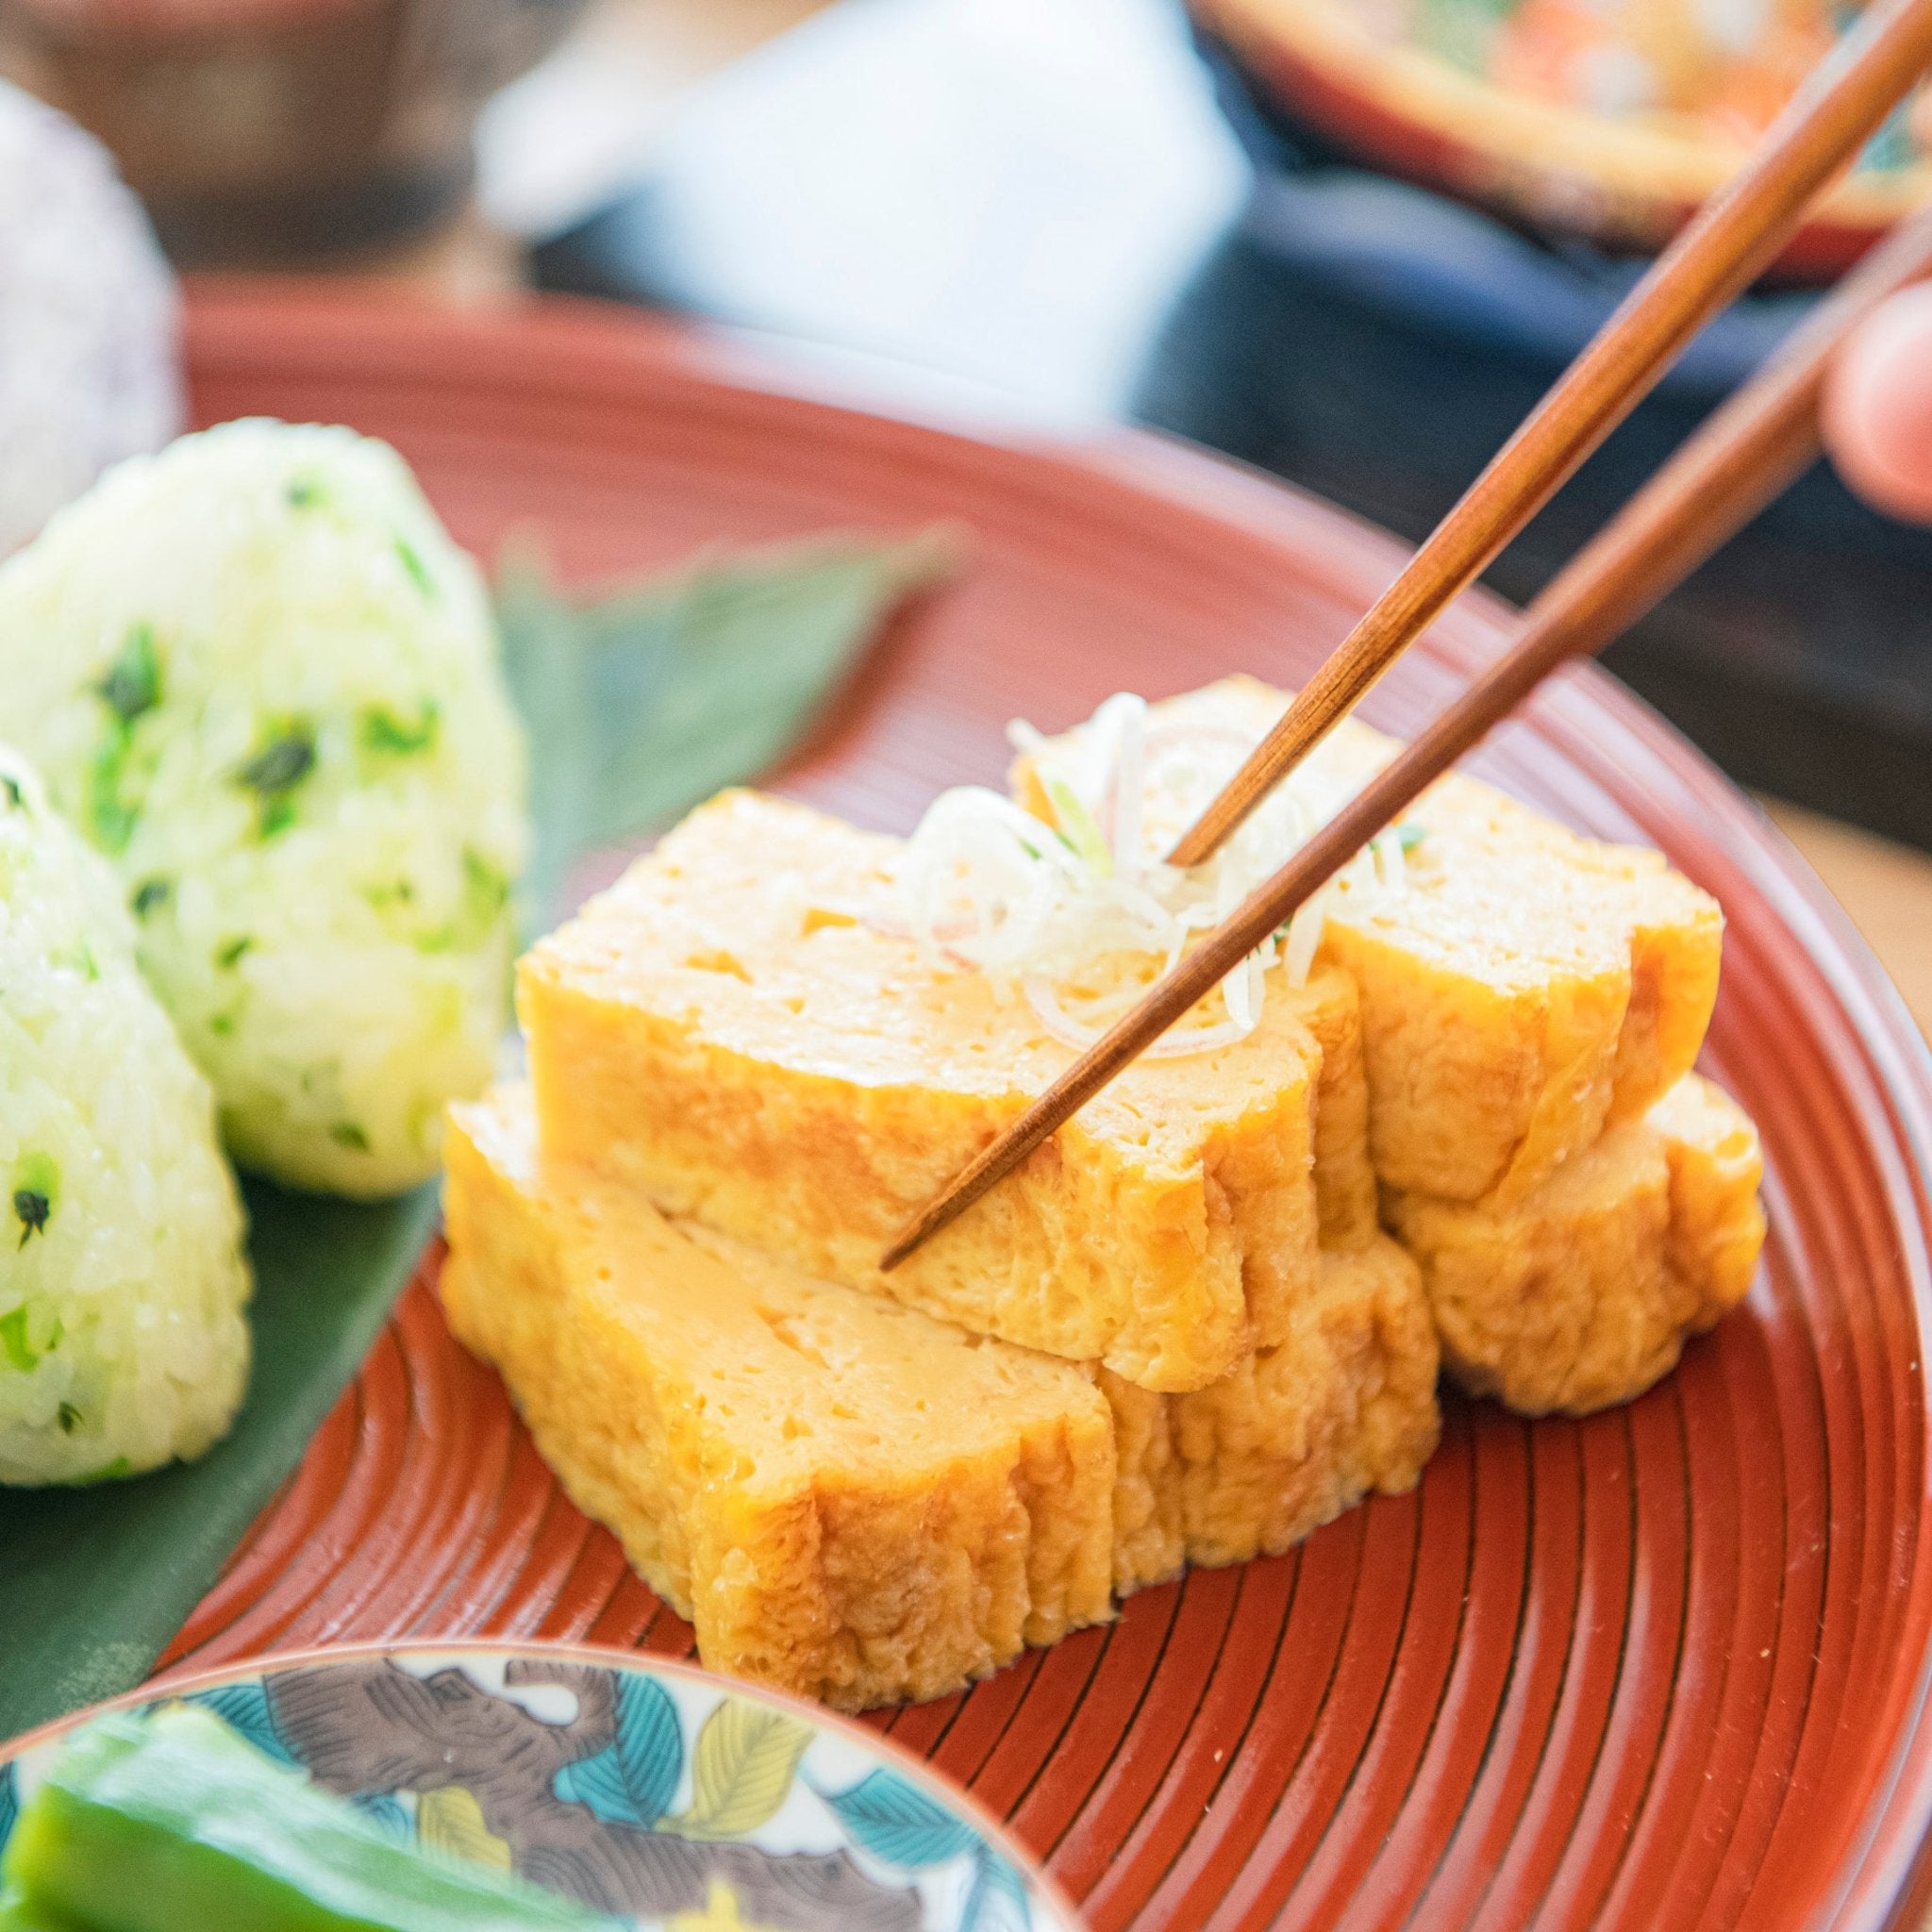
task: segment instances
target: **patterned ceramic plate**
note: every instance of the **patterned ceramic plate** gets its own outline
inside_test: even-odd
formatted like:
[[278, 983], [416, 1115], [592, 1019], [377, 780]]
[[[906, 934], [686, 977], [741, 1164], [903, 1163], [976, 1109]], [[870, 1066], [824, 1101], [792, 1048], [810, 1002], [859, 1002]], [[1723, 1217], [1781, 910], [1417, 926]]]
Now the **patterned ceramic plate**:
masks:
[[[751, 1932], [774, 1924], [803, 1932], [1077, 1932], [1075, 1917], [991, 1822], [915, 1759], [864, 1729], [802, 1703], [724, 1683], [687, 1665], [552, 1646], [401, 1645], [322, 1651], [177, 1682], [167, 1695], [208, 1706], [262, 1748], [357, 1803], [387, 1827], [441, 1852], [514, 1869], [551, 1889], [668, 1932]], [[0, 1846], [21, 1803], [84, 1713], [27, 1736], [0, 1755]]]

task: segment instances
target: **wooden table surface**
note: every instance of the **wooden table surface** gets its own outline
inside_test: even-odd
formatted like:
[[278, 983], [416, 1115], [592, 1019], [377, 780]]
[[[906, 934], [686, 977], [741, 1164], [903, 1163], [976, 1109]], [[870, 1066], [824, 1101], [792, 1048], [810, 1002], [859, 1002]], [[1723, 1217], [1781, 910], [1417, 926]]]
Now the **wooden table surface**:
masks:
[[[711, 73], [815, 11], [823, 0], [595, 0], [577, 31], [549, 60], [494, 102], [482, 130], [483, 200], [504, 220], [539, 225], [561, 205], [587, 206], [647, 158], [651, 142], [686, 92]], [[1811, 812], [1767, 799], [1764, 806], [1835, 893], [1886, 966], [1922, 1027], [1932, 1036], [1932, 857]], [[488, 300], [515, 288], [517, 247], [500, 227], [475, 211], [447, 236], [357, 272], [441, 287], [458, 300]]]
[[1820, 815], [1770, 799], [1763, 801], [1775, 822], [1809, 861], [1855, 922], [1893, 979], [1923, 1030], [1932, 1037], [1932, 857]]

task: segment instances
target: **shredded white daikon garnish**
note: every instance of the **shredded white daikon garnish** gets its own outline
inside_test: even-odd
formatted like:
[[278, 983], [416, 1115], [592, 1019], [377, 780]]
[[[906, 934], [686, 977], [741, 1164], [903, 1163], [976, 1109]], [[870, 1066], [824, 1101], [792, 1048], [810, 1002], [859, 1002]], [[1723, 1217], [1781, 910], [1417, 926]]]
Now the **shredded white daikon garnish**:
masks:
[[[1283, 781], [1206, 863], [1184, 871], [1166, 864], [1148, 828], [1190, 824], [1252, 751], [1258, 736], [1221, 724], [1150, 724], [1144, 700], [1124, 692], [1107, 700], [1071, 744], [1056, 744], [1021, 721], [1008, 727], [1015, 747], [1032, 756], [1051, 819], [1042, 819], [985, 787], [956, 788], [936, 799], [900, 857], [895, 882], [906, 922], [928, 963], [982, 972], [1004, 999], [1019, 989], [1049, 1035], [1074, 1048], [1091, 1044], [1105, 1029], [1089, 1000], [1078, 1018], [1068, 1009], [1068, 984], [1099, 958], [1124, 954], [1158, 955], [1161, 974], [1171, 969], [1194, 939], [1220, 924], [1348, 798], [1304, 765]], [[1305, 983], [1319, 948], [1330, 895], [1346, 890], [1353, 908], [1406, 890], [1406, 849], [1419, 835], [1405, 826], [1381, 834], [1222, 983], [1224, 1021], [1174, 1027], [1149, 1051], [1156, 1057], [1208, 1052], [1243, 1038], [1260, 1023], [1269, 971], [1280, 964], [1292, 986]], [[1126, 1010], [1137, 985], [1104, 1014], [1108, 1024]]]

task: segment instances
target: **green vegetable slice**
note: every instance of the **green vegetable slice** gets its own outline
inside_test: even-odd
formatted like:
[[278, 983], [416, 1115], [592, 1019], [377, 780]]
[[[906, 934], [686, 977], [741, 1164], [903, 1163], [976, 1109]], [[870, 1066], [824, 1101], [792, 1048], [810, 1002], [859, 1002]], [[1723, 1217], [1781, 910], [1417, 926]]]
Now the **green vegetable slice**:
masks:
[[129, 725], [160, 702], [160, 669], [153, 630], [146, 623], [131, 626], [118, 655], [96, 690], [123, 725]]
[[237, 782], [265, 795], [288, 791], [308, 775], [315, 764], [315, 746], [312, 733], [305, 726], [294, 726], [283, 732], [240, 768], [236, 774]]
[[29, 1373], [41, 1359], [40, 1352], [32, 1348], [27, 1340], [27, 1309], [23, 1304], [9, 1311], [0, 1322], [0, 1358], [8, 1367], [21, 1373]]
[[24, 1249], [30, 1239], [45, 1230], [58, 1194], [59, 1175], [56, 1162], [43, 1152], [29, 1152], [17, 1161], [13, 1176], [12, 1209], [22, 1229], [17, 1245]]
[[91, 767], [86, 810], [88, 829], [94, 842], [109, 855], [124, 851], [131, 839], [140, 815], [140, 808], [125, 801], [123, 791], [130, 747], [126, 727], [116, 722], [108, 741], [96, 752]]
[[300, 722], [281, 725], [275, 736], [235, 773], [236, 783], [256, 792], [258, 798], [258, 831], [265, 841], [291, 824], [294, 815], [293, 792], [313, 771], [316, 760], [316, 744], [312, 727]]
[[1044, 776], [1044, 784], [1059, 834], [1066, 844], [1100, 877], [1111, 877], [1114, 869], [1113, 856], [1098, 824], [1069, 785], [1060, 777], [1048, 772]]
[[369, 707], [360, 715], [359, 740], [365, 749], [374, 753], [407, 756], [426, 752], [435, 746], [440, 731], [441, 708], [433, 700], [425, 698], [413, 721], [402, 720], [385, 707]]
[[214, 1713], [192, 1705], [175, 1705], [149, 1713], [115, 1712], [99, 1718], [72, 1736], [19, 1812], [1, 1866], [0, 1925], [67, 1924], [92, 1932], [202, 1932], [208, 1926], [246, 1926], [257, 1932], [615, 1932], [616, 1922], [514, 1878], [463, 1860], [428, 1857], [250, 1744]]
[[32, 1189], [21, 1188], [14, 1191], [12, 1200], [14, 1212], [22, 1226], [19, 1245], [24, 1248], [32, 1237], [44, 1231], [52, 1206], [47, 1195]]
[[396, 553], [406, 571], [418, 590], [426, 597], [434, 597], [436, 585], [420, 554], [407, 539], [397, 536], [394, 545]]

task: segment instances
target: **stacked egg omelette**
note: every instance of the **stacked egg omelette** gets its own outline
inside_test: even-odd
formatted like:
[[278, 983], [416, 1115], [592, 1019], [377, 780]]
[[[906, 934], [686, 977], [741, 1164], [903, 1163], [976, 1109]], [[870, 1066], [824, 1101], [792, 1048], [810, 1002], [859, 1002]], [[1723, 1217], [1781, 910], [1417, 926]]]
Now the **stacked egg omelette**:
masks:
[[[1121, 1596], [1182, 1570], [1280, 1552], [1366, 1495], [1410, 1488], [1439, 1441], [1438, 1370], [1524, 1412], [1585, 1411], [1641, 1393], [1749, 1287], [1762, 1237], [1757, 1136], [1735, 1104], [1692, 1072], [1715, 997], [1723, 922], [1715, 903], [1649, 852], [1581, 840], [1475, 781], [1452, 776], [1413, 808], [1402, 890], [1329, 900], [1307, 970], [1275, 969], [1248, 1025], [1202, 1033], [1199, 1051], [1139, 1060], [989, 1196], [890, 1275], [875, 1266], [886, 1240], [1065, 1064], [1073, 1049], [1025, 999], [906, 928], [900, 842], [759, 794], [730, 791], [699, 809], [519, 968], [531, 1080], [452, 1111], [443, 1299], [458, 1336], [500, 1367], [548, 1462], [658, 1592], [692, 1622], [708, 1664], [852, 1708], [943, 1694], [1112, 1611]], [[1255, 741], [1286, 700], [1234, 679], [1151, 710], [1148, 728]], [[1055, 762], [1079, 754], [1080, 735], [1037, 744], [1014, 770], [1013, 796], [1051, 840]], [[1373, 771], [1393, 744], [1351, 724], [1323, 749], [1330, 766]]]

